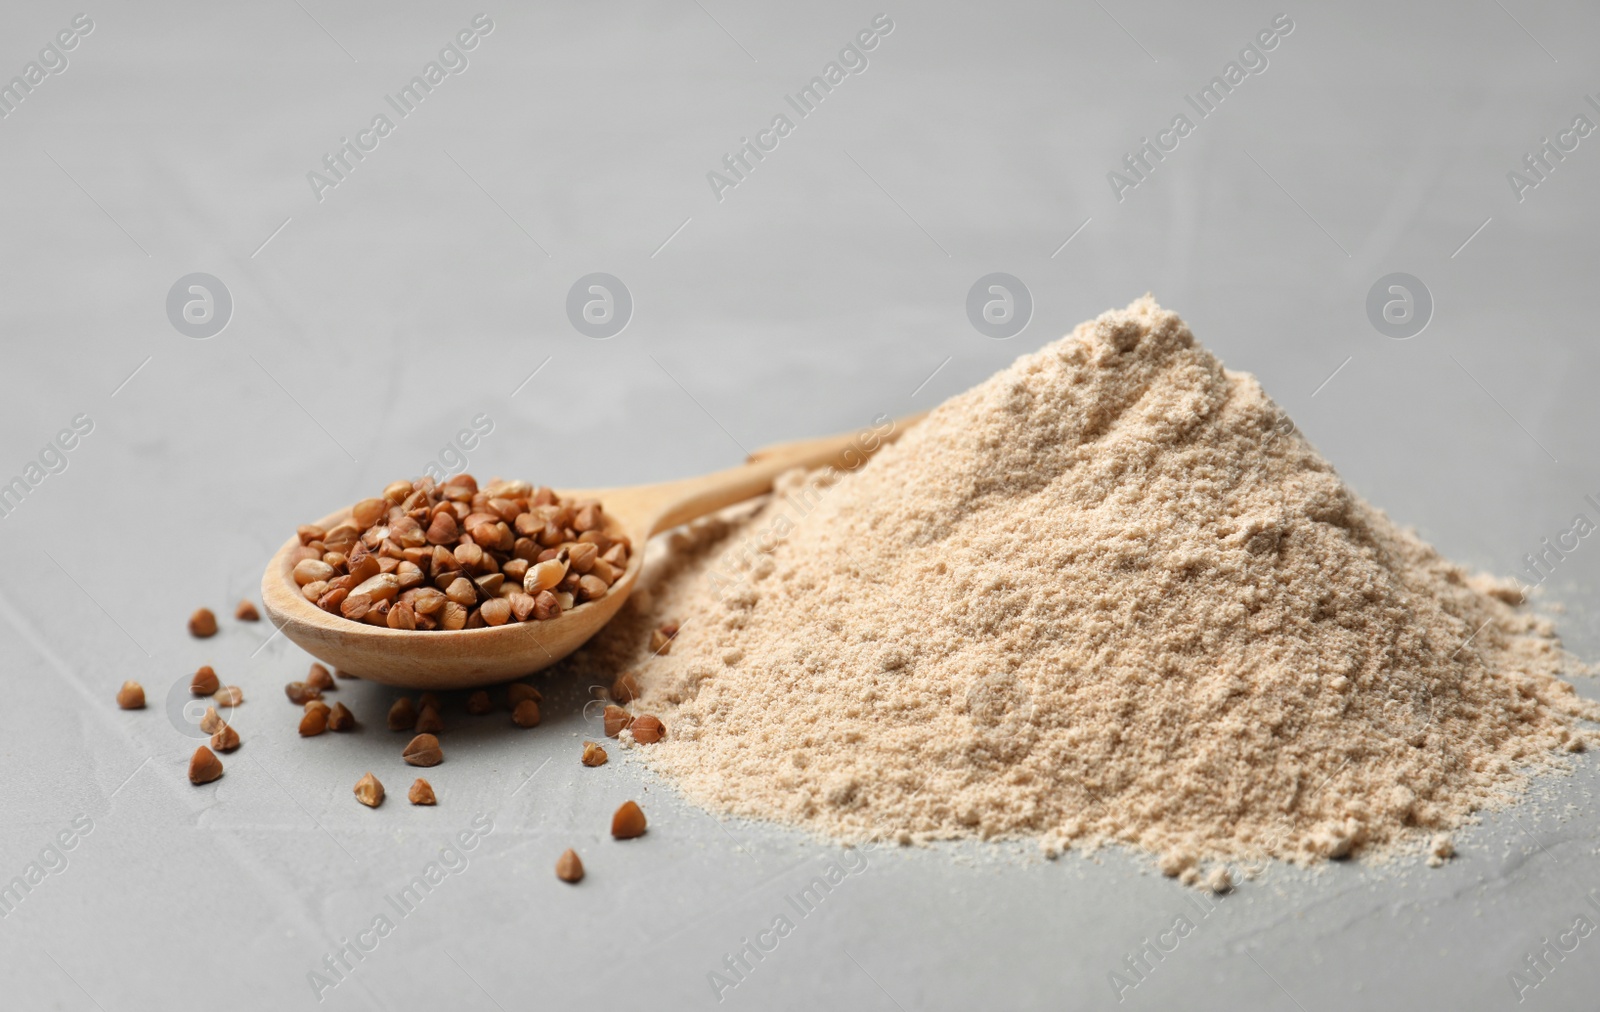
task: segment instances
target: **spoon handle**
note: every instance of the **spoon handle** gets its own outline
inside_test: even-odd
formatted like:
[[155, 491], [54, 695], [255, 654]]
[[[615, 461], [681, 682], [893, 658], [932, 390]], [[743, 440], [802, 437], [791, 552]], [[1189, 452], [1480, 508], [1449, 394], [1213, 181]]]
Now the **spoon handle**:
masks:
[[696, 477], [655, 485], [597, 491], [591, 494], [601, 499], [607, 512], [619, 517], [627, 527], [647, 537], [770, 491], [777, 476], [795, 468], [813, 469], [830, 466], [847, 473], [860, 467], [879, 449], [893, 441], [924, 416], [919, 414], [894, 420], [882, 415], [877, 425], [855, 432], [770, 445], [754, 451], [744, 465]]

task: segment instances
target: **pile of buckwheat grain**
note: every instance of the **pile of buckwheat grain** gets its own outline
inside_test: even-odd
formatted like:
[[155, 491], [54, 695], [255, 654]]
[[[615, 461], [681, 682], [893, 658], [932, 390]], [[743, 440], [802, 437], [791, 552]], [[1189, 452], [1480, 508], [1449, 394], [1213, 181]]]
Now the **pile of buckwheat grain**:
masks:
[[314, 524], [299, 527], [292, 576], [304, 596], [325, 611], [358, 621], [399, 630], [457, 630], [552, 619], [578, 605], [605, 596], [627, 568], [631, 545], [626, 537], [607, 533], [607, 519], [599, 501], [565, 502], [551, 489], [517, 481], [493, 481], [481, 489], [471, 474], [459, 474], [436, 486], [431, 478], [390, 483], [382, 497], [366, 498], [353, 505], [350, 518], [326, 529]]
[[[1511, 801], [1531, 774], [1571, 765], [1563, 756], [1592, 744], [1599, 710], [1557, 675], [1582, 669], [1509, 585], [1462, 570], [1354, 494], [1247, 374], [1226, 371], [1180, 320], [1147, 297], [1089, 323], [946, 403], [849, 477], [789, 475], [758, 511], [703, 521], [676, 535], [622, 615], [573, 662], [596, 673], [632, 671], [643, 705], [668, 721], [673, 733], [643, 754], [691, 799], [715, 811], [790, 822], [843, 839], [1036, 838], [1046, 852], [1119, 841], [1152, 851], [1166, 873], [1227, 888], [1226, 861], [1269, 856], [1302, 862], [1416, 846], [1447, 860], [1450, 831], [1477, 810]], [[649, 633], [669, 617], [681, 626], [669, 652], [650, 649]]]

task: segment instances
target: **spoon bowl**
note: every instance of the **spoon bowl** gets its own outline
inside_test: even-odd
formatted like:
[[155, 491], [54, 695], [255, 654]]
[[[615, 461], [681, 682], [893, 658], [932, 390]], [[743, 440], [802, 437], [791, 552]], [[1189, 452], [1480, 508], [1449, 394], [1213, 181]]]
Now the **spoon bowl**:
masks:
[[[890, 422], [888, 433], [875, 430], [776, 445], [759, 450], [742, 466], [699, 477], [655, 485], [557, 492], [564, 499], [599, 499], [607, 535], [628, 537], [633, 547], [626, 568], [603, 597], [576, 606], [553, 619], [460, 630], [398, 630], [355, 621], [325, 611], [306, 599], [292, 577], [292, 554], [300, 544], [298, 537], [289, 538], [268, 563], [262, 581], [262, 601], [271, 620], [293, 643], [347, 675], [408, 689], [447, 690], [470, 688], [514, 679], [550, 666], [582, 646], [622, 608], [640, 578], [646, 542], [655, 534], [769, 491], [778, 475], [794, 468], [816, 468], [828, 465], [852, 471], [921, 416]], [[352, 515], [348, 506], [317, 522], [328, 529]]]

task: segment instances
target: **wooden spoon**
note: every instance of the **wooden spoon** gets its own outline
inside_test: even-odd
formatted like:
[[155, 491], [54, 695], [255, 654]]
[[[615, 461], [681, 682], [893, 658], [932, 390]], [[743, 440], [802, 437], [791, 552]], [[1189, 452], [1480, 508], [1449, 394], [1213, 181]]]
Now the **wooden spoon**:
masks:
[[[410, 689], [451, 690], [510, 680], [552, 665], [581, 646], [616, 614], [638, 582], [648, 537], [771, 490], [775, 477], [793, 468], [833, 466], [845, 471], [857, 469], [877, 448], [894, 440], [922, 415], [896, 421], [888, 428], [774, 445], [757, 451], [745, 465], [695, 478], [655, 485], [558, 492], [563, 499], [599, 499], [610, 535], [627, 535], [633, 547], [626, 570], [603, 598], [575, 606], [554, 619], [454, 631], [405, 631], [353, 621], [324, 611], [305, 598], [292, 578], [291, 554], [300, 544], [298, 537], [289, 539], [268, 564], [262, 580], [262, 599], [270, 618], [289, 639], [342, 673]], [[349, 506], [317, 522], [329, 529], [350, 516]]]

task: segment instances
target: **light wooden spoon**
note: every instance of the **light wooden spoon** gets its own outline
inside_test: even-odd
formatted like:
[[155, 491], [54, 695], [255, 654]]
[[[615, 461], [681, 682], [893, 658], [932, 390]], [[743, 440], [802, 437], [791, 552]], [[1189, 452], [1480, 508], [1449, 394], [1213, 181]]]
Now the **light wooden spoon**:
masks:
[[[581, 646], [616, 614], [638, 582], [648, 537], [771, 490], [775, 477], [793, 468], [833, 466], [846, 471], [857, 468], [877, 449], [895, 439], [921, 415], [895, 421], [890, 428], [775, 445], [756, 451], [745, 465], [703, 476], [656, 485], [559, 492], [563, 499], [595, 498], [601, 502], [609, 535], [627, 535], [633, 547], [626, 570], [603, 598], [576, 606], [554, 619], [456, 631], [401, 631], [354, 621], [324, 611], [304, 597], [292, 577], [291, 553], [300, 543], [297, 537], [289, 539], [268, 564], [262, 580], [262, 600], [271, 619], [290, 640], [343, 673], [386, 684], [413, 689], [452, 690], [510, 680], [552, 665]], [[327, 529], [350, 517], [348, 507], [317, 522]]]

